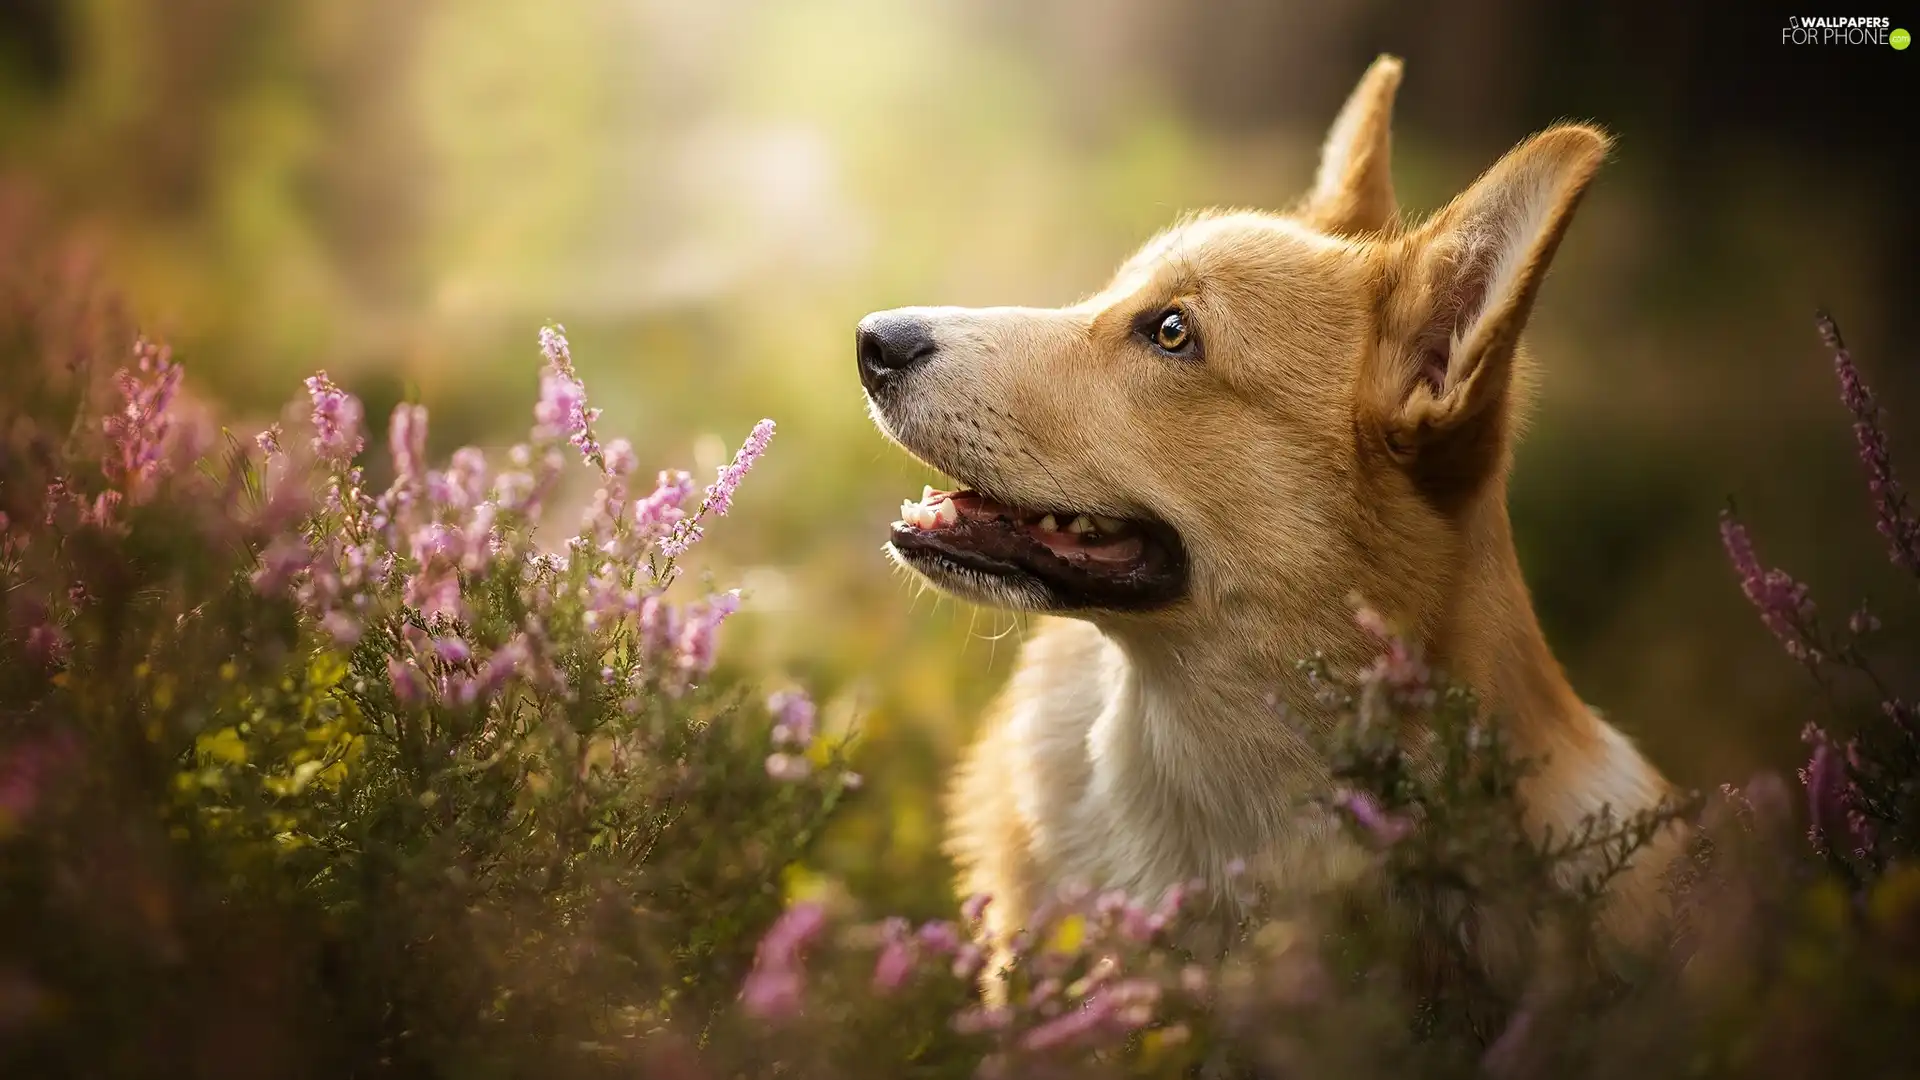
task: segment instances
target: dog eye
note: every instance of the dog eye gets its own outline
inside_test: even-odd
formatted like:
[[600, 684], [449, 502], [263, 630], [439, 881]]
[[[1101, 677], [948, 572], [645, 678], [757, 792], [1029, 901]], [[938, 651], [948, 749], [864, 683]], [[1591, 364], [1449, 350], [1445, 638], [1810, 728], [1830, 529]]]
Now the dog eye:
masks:
[[1192, 335], [1184, 312], [1177, 308], [1171, 308], [1161, 314], [1158, 319], [1152, 336], [1154, 344], [1159, 348], [1169, 353], [1180, 353], [1192, 344]]

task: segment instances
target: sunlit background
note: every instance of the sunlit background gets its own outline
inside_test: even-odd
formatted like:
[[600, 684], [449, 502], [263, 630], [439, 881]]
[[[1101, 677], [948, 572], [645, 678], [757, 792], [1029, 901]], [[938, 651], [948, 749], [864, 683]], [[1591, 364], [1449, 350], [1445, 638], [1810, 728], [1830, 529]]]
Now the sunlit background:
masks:
[[1014, 657], [1021, 628], [1010, 618], [922, 595], [887, 568], [878, 550], [900, 500], [931, 478], [883, 443], [866, 420], [852, 360], [852, 326], [865, 311], [911, 303], [1066, 303], [1093, 289], [1130, 250], [1183, 210], [1221, 203], [1279, 208], [1303, 189], [1323, 127], [1371, 56], [1388, 49], [1409, 59], [1394, 153], [1403, 206], [1433, 210], [1520, 137], [1562, 116], [1599, 119], [1622, 138], [1562, 250], [1531, 332], [1546, 382], [1512, 495], [1523, 560], [1551, 634], [1578, 687], [1682, 782], [1706, 786], [1790, 761], [1814, 695], [1746, 608], [1719, 550], [1714, 515], [1736, 495], [1769, 557], [1809, 577], [1838, 619], [1864, 596], [1908, 597], [1883, 561], [1812, 310], [1831, 306], [1892, 411], [1898, 447], [1915, 445], [1916, 353], [1909, 341], [1916, 225], [1912, 156], [1879, 87], [1913, 85], [1888, 55], [1784, 56], [1775, 17], [1632, 2], [1586, 17], [1519, 0], [1473, 0], [1412, 14], [1383, 3], [1102, 0], [441, 0], [17, 0], [0, 7], [0, 165], [10, 206], [88, 245], [145, 327], [172, 340], [199, 394], [263, 425], [314, 368], [327, 368], [381, 416], [406, 395], [431, 407], [436, 452], [522, 437], [536, 384], [538, 326], [564, 322], [607, 432], [632, 436], [645, 463], [711, 472], [763, 414], [780, 424], [773, 449], [702, 553], [698, 570], [749, 592], [725, 645], [732, 663], [789, 671], [857, 731], [868, 793], [824, 850], [820, 867], [872, 899], [908, 912], [942, 904], [939, 780]]

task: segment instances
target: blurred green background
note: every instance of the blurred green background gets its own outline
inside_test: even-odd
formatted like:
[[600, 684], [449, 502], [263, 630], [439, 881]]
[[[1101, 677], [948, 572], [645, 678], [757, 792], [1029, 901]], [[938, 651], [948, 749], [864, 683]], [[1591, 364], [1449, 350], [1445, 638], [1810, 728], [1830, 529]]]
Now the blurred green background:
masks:
[[1531, 334], [1546, 380], [1512, 495], [1523, 559], [1552, 637], [1579, 687], [1684, 783], [1710, 785], [1790, 762], [1816, 699], [1747, 610], [1718, 549], [1714, 514], [1736, 493], [1768, 557], [1796, 569], [1840, 615], [1864, 595], [1907, 596], [1884, 564], [1811, 310], [1830, 304], [1894, 415], [1897, 447], [1914, 443], [1915, 353], [1904, 337], [1916, 235], [1911, 141], [1885, 89], [1913, 87], [1891, 50], [1789, 54], [1774, 41], [1783, 20], [1740, 5], [1610, 4], [1603, 13], [1505, 0], [1400, 8], [1383, 3], [1100, 0], [441, 0], [11, 0], [0, 9], [0, 169], [10, 200], [87, 245], [145, 327], [173, 341], [197, 393], [263, 425], [314, 368], [327, 368], [381, 416], [405, 394], [431, 406], [435, 449], [506, 445], [523, 434], [536, 385], [536, 328], [562, 321], [609, 432], [632, 436], [646, 464], [712, 470], [763, 414], [780, 423], [771, 453], [700, 554], [699, 569], [750, 594], [725, 646], [736, 668], [784, 671], [818, 691], [835, 723], [857, 725], [868, 791], [821, 855], [824, 867], [875, 902], [918, 913], [947, 904], [937, 795], [942, 774], [1017, 650], [1016, 621], [918, 593], [878, 553], [898, 501], [930, 478], [882, 443], [866, 419], [851, 357], [852, 326], [865, 311], [911, 303], [1067, 303], [1094, 288], [1133, 247], [1184, 209], [1220, 204], [1282, 207], [1305, 186], [1323, 128], [1368, 59], [1385, 49], [1408, 58], [1395, 153], [1403, 206], [1432, 210], [1523, 135], [1565, 115], [1599, 119], [1622, 140], [1562, 250]]

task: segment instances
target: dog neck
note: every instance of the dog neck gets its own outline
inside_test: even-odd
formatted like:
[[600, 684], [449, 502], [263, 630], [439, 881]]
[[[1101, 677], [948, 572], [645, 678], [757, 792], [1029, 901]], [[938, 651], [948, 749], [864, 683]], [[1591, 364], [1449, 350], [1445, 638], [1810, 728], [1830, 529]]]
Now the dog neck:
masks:
[[1461, 575], [1455, 601], [1428, 647], [1438, 666], [1474, 690], [1486, 715], [1499, 719], [1516, 755], [1532, 763], [1532, 771], [1521, 783], [1520, 793], [1530, 825], [1563, 833], [1605, 808], [1620, 816], [1651, 808], [1670, 793], [1666, 781], [1622, 734], [1598, 717], [1575, 693], [1541, 631], [1518, 561], [1501, 486], [1468, 518]]
[[[1091, 771], [1089, 793], [1143, 845], [1133, 864], [1183, 863], [1179, 872], [1217, 881], [1230, 861], [1279, 848], [1292, 850], [1288, 862], [1310, 857], [1321, 815], [1301, 814], [1299, 799], [1325, 789], [1329, 777], [1321, 740], [1333, 721], [1296, 669], [1296, 661], [1318, 652], [1338, 670], [1357, 671], [1380, 650], [1340, 609], [1324, 622], [1276, 627], [1269, 612], [1288, 610], [1285, 600], [1243, 604], [1172, 634], [1122, 626], [1107, 630], [1124, 667], [1088, 737]], [[1463, 530], [1461, 570], [1424, 643], [1440, 669], [1476, 692], [1484, 714], [1500, 718], [1515, 754], [1535, 763], [1520, 792], [1531, 827], [1563, 833], [1606, 806], [1619, 816], [1651, 807], [1669, 792], [1665, 782], [1624, 737], [1597, 717], [1574, 692], [1540, 630], [1514, 550], [1501, 492]]]

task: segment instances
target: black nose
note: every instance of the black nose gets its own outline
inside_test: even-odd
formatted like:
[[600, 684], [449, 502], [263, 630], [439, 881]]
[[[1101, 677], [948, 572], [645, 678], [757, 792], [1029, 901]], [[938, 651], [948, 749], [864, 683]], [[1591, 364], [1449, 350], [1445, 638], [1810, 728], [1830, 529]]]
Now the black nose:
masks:
[[856, 335], [858, 361], [862, 383], [871, 392], [933, 355], [938, 350], [928, 324], [917, 316], [896, 312], [879, 312], [867, 316], [859, 324]]

